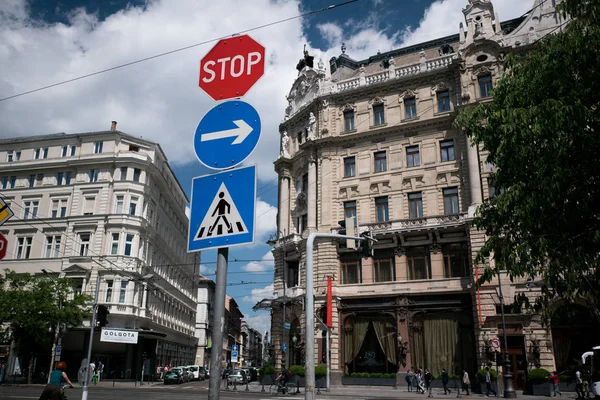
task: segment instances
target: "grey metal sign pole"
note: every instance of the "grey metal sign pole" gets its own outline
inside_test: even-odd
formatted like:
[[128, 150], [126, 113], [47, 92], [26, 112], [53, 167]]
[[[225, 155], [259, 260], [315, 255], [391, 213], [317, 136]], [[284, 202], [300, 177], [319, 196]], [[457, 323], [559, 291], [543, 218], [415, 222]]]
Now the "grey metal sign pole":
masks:
[[314, 360], [315, 356], [314, 352], [315, 344], [314, 321], [314, 305], [313, 254], [314, 242], [316, 238], [339, 239], [368, 240], [363, 237], [350, 236], [337, 234], [317, 233], [311, 233], [307, 239], [306, 250], [306, 310], [305, 333], [306, 352], [305, 373], [305, 400], [315, 400], [315, 377], [314, 372], [315, 368], [315, 364]]
[[222, 358], [223, 338], [225, 327], [225, 305], [228, 262], [228, 248], [218, 248], [216, 279], [214, 313], [212, 327], [212, 336], [211, 359], [209, 385], [209, 400], [218, 400], [220, 393], [221, 371]]
[[87, 400], [88, 396], [88, 386], [91, 371], [90, 370], [91, 358], [93, 343], [94, 331], [96, 323], [96, 314], [98, 306], [99, 291], [100, 283], [100, 274], [98, 269], [97, 273], [95, 293], [92, 313], [92, 317], [90, 329], [90, 334], [87, 355], [87, 363], [85, 377], [82, 390], [82, 400]]

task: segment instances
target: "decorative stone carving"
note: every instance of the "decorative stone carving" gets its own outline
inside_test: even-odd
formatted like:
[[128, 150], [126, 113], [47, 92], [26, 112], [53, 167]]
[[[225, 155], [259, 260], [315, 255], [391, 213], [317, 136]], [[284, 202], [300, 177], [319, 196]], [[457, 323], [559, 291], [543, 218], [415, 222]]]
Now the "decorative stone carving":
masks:
[[432, 254], [438, 254], [442, 251], [441, 246], [437, 245], [439, 244], [434, 244], [436, 245], [431, 246], [430, 250]]
[[376, 105], [383, 104], [385, 103], [385, 99], [381, 97], [377, 96], [373, 98], [369, 101], [370, 106], [371, 105]]
[[408, 89], [399, 95], [399, 102], [403, 102], [403, 101], [405, 98], [409, 98], [416, 97], [417, 93], [417, 91], [416, 90]]
[[359, 67], [359, 71], [362, 75], [363, 74], [366, 72], [366, 68], [365, 68], [364, 64], [361, 64], [360, 69]]
[[476, 80], [479, 76], [491, 74], [493, 75], [493, 70], [487, 66], [481, 66], [473, 71], [472, 78], [474, 80]]
[[347, 103], [341, 107], [340, 108], [340, 109], [342, 113], [348, 111], [353, 111], [355, 110], [355, 106], [353, 104]]
[[310, 111], [308, 124], [306, 129], [307, 131], [307, 140], [315, 140], [316, 138], [316, 118], [313, 112], [311, 112]]
[[392, 305], [397, 306], [403, 306], [405, 307], [411, 305], [415, 305], [416, 303], [415, 301], [405, 296], [399, 296], [401, 297], [397, 297], [392, 303]]
[[290, 158], [289, 147], [289, 143], [290, 139], [288, 134], [287, 131], [284, 131], [282, 136], [281, 143], [281, 157], [286, 158]]
[[441, 91], [448, 89], [447, 84], [444, 82], [440, 82], [432, 87], [431, 88], [431, 95], [434, 96], [435, 96], [436, 92]]

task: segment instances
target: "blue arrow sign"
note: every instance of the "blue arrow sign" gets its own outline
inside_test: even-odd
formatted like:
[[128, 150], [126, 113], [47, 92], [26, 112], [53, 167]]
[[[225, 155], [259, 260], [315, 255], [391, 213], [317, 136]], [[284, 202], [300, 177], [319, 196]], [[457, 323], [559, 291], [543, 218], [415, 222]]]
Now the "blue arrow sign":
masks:
[[250, 166], [193, 178], [189, 229], [188, 236], [188, 252], [253, 243], [254, 239], [256, 188], [256, 166]]
[[261, 126], [260, 118], [256, 110], [249, 104], [240, 100], [222, 102], [210, 110], [201, 120], [196, 130], [194, 140], [194, 146], [197, 157], [202, 164], [211, 169], [220, 170], [236, 166], [243, 162], [254, 150], [260, 138]]
[[238, 345], [232, 345], [232, 351], [236, 351], [236, 353], [239, 349]]
[[286, 342], [283, 342], [282, 347], [282, 352], [285, 352], [283, 353], [287, 352], [288, 347]]

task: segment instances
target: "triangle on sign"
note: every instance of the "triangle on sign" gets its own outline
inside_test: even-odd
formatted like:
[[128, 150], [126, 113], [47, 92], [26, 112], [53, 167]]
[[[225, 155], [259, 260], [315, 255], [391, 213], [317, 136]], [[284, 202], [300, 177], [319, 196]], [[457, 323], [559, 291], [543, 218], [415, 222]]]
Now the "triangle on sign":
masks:
[[243, 220], [224, 182], [220, 186], [195, 236], [194, 240], [199, 240], [217, 237], [221, 237], [233, 235], [243, 234], [248, 232]]

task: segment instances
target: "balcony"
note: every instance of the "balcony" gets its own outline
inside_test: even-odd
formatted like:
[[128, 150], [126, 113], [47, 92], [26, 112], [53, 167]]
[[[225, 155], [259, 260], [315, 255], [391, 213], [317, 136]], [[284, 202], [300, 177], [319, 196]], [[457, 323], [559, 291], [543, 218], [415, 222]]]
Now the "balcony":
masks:
[[335, 295], [344, 298], [351, 297], [379, 296], [405, 294], [426, 294], [455, 292], [462, 292], [471, 288], [471, 277], [459, 277], [457, 278], [443, 278], [433, 279], [413, 280], [391, 281], [370, 283], [348, 284], [341, 284], [335, 287]]
[[274, 246], [276, 249], [279, 248], [283, 248], [291, 244], [295, 244], [303, 240], [301, 235], [297, 233], [295, 233], [282, 237], [278, 239]]
[[[408, 219], [392, 220], [384, 222], [379, 222], [362, 224], [357, 228], [361, 232], [368, 231], [374, 234], [393, 233], [391, 232], [400, 231], [404, 232], [409, 231], [416, 231], [433, 228], [459, 226], [464, 224], [470, 220], [467, 213], [463, 213], [459, 214], [456, 214], [426, 217], [414, 219]], [[338, 233], [341, 228], [332, 228], [332, 233]]]

